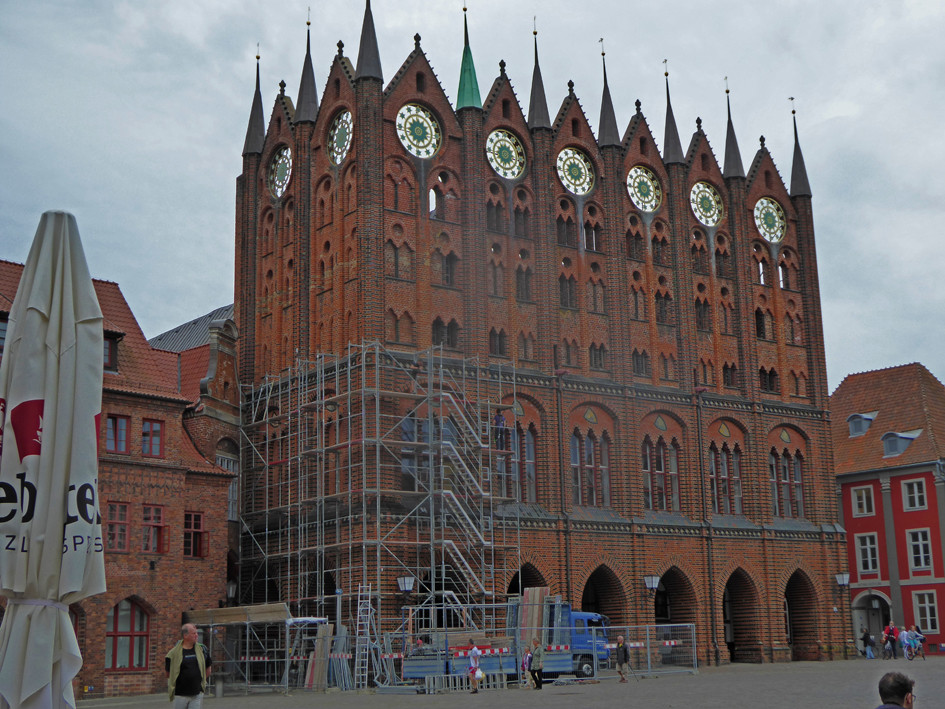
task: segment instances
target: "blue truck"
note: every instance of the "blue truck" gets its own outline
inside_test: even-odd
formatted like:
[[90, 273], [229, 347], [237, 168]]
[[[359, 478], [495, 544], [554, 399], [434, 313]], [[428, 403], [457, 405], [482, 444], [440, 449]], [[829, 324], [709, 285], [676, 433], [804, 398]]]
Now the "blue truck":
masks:
[[[579, 677], [592, 677], [595, 673], [595, 655], [598, 667], [608, 662], [607, 633], [609, 622], [606, 616], [593, 612], [575, 611], [558, 597], [547, 597], [541, 607], [527, 608], [519, 603], [509, 604], [506, 633], [488, 638], [478, 646], [484, 652], [479, 663], [484, 673], [517, 676], [521, 670], [522, 655], [526, 647], [531, 648], [533, 638], [538, 637], [545, 650], [543, 674], [551, 677], [570, 674]], [[424, 642], [410, 644], [403, 657], [402, 678], [406, 680], [446, 674], [462, 674], [468, 671], [469, 631], [452, 629], [447, 631], [434, 631], [425, 636]]]
[[598, 666], [606, 664], [610, 658], [607, 646], [607, 630], [609, 622], [606, 616], [595, 612], [574, 611], [569, 604], [554, 598], [548, 598], [542, 610], [542, 626], [539, 639], [545, 648], [543, 675], [573, 674], [578, 677], [592, 677], [595, 673], [595, 655]]

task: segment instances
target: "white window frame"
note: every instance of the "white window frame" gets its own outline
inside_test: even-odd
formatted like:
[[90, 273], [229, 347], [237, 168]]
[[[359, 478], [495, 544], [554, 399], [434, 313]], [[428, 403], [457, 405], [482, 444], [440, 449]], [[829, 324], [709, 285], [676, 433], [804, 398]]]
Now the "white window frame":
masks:
[[[925, 480], [921, 478], [914, 478], [902, 481], [901, 486], [902, 491], [903, 507], [904, 511], [925, 510], [928, 506], [928, 502], [926, 492]], [[910, 494], [909, 490], [911, 486], [916, 486], [920, 488], [920, 493], [914, 496], [917, 498], [921, 495], [921, 503], [912, 505], [910, 502]]]
[[[859, 574], [877, 574], [879, 571], [879, 555], [878, 538], [876, 533], [867, 533], [855, 535], [855, 541], [857, 560], [857, 567]], [[868, 561], [864, 554], [864, 547], [860, 540], [872, 540], [872, 559], [868, 560], [872, 562], [872, 568], [866, 568], [865, 561]]]
[[[938, 633], [939, 631], [937, 605], [937, 594], [935, 590], [931, 589], [912, 592], [914, 618], [919, 628], [923, 634]], [[931, 601], [930, 604], [920, 597], [925, 597]], [[931, 608], [931, 614], [928, 613]]]
[[[917, 529], [906, 530], [906, 538], [909, 552], [910, 570], [915, 571], [931, 571], [932, 567], [932, 547], [930, 531], [928, 528], [919, 528]], [[915, 565], [917, 544], [924, 545], [925, 549], [924, 556], [928, 558], [928, 565]], [[913, 541], [913, 535], [924, 535], [924, 540]]]
[[[873, 500], [873, 486], [853, 487], [851, 492], [852, 500], [852, 511], [853, 517], [866, 517], [875, 515], [875, 508]], [[859, 509], [866, 506], [859, 504], [868, 500], [869, 506], [868, 511]], [[860, 498], [860, 493], [864, 493], [862, 501]]]

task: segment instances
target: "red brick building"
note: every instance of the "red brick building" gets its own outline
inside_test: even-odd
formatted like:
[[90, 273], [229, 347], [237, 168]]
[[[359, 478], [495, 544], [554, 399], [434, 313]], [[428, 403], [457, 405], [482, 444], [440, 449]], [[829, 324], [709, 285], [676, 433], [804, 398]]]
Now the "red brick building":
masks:
[[[281, 86], [266, 120], [258, 77], [237, 185], [235, 320], [239, 329], [239, 372], [244, 391], [242, 602], [287, 601], [300, 613], [335, 616], [336, 595], [351, 626], [358, 586], [370, 583], [382, 622], [393, 626], [405, 601], [441, 606], [427, 621], [450, 624], [449, 603], [484, 606], [517, 595], [522, 587], [546, 585], [582, 609], [604, 612], [614, 624], [695, 623], [701, 662], [766, 661], [832, 657], [848, 631], [835, 574], [845, 569], [845, 535], [837, 520], [811, 193], [797, 142], [789, 191], [763, 142], [745, 172], [729, 113], [723, 166], [716, 159], [700, 120], [684, 153], [668, 95], [662, 151], [640, 107], [621, 133], [606, 80], [596, 136], [571, 85], [555, 113], [549, 112], [536, 47], [527, 116], [503, 64], [482, 101], [468, 41], [455, 106], [447, 98], [419, 42], [385, 83], [368, 2], [356, 63], [337, 49], [319, 98], [309, 47], [295, 103]], [[404, 577], [415, 580], [414, 595], [397, 593]], [[660, 579], [652, 593], [643, 585], [646, 575]]]
[[[95, 279], [94, 285], [104, 317], [105, 339], [101, 438], [98, 479], [105, 553], [107, 592], [73, 605], [71, 611], [85, 663], [77, 678], [77, 697], [159, 692], [165, 688], [164, 655], [178, 639], [183, 611], [215, 607], [226, 598], [228, 553], [227, 498], [236, 467], [225, 459], [237, 459], [238, 402], [235, 378], [235, 330], [226, 318], [203, 324], [202, 340], [177, 353], [153, 348], [146, 340], [117, 284]], [[21, 264], [0, 260], [0, 354], [7, 319], [23, 268]]]
[[945, 527], [945, 447], [945, 388], [922, 364], [915, 363], [847, 376], [830, 398], [836, 470], [842, 496], [841, 514], [848, 536], [847, 551], [850, 574], [850, 602], [854, 628], [868, 627], [877, 639], [891, 618], [898, 627], [916, 625], [927, 635], [929, 650], [937, 650], [945, 641], [938, 604], [945, 596], [945, 562], [942, 532]]

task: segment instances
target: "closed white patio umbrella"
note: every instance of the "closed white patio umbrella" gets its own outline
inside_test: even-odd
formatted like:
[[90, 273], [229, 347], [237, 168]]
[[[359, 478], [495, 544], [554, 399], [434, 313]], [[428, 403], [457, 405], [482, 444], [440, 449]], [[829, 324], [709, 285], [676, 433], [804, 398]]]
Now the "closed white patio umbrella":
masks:
[[43, 213], [11, 309], [0, 369], [0, 593], [7, 598], [7, 609], [0, 630], [0, 709], [75, 706], [71, 682], [83, 664], [68, 610], [69, 604], [105, 591], [104, 559], [97, 487], [97, 431], [101, 408], [103, 360], [103, 320], [73, 216], [65, 212]]

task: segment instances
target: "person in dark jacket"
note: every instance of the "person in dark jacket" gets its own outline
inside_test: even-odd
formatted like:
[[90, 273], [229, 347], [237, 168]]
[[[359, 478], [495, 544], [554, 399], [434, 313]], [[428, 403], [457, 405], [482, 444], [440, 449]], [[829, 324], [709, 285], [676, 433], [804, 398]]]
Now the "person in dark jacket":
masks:
[[620, 677], [619, 683], [627, 683], [627, 671], [629, 664], [629, 649], [624, 640], [624, 636], [618, 634], [616, 649], [616, 656], [617, 670]]
[[873, 648], [874, 642], [868, 630], [864, 627], [862, 630], [861, 640], [864, 647], [864, 654], [867, 659], [875, 659]]
[[543, 664], [545, 651], [543, 646], [539, 642], [538, 638], [534, 638], [533, 642], [532, 657], [530, 671], [533, 680], [535, 684], [535, 689], [540, 690], [542, 686], [542, 678]]
[[880, 696], [883, 703], [878, 709], [913, 709], [916, 696], [913, 690], [915, 681], [900, 672], [888, 672], [880, 679], [878, 687]]

